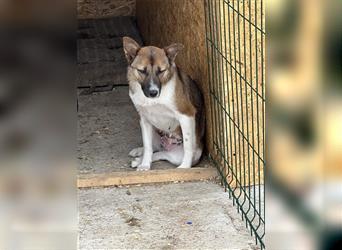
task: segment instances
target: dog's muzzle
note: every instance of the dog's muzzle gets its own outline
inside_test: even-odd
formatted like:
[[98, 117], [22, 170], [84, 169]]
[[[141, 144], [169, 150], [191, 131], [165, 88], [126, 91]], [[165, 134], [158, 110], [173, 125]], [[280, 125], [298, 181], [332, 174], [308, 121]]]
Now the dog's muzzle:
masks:
[[146, 97], [150, 98], [154, 98], [159, 97], [161, 89], [161, 85], [158, 79], [156, 79], [152, 77], [150, 77], [143, 85], [143, 91]]

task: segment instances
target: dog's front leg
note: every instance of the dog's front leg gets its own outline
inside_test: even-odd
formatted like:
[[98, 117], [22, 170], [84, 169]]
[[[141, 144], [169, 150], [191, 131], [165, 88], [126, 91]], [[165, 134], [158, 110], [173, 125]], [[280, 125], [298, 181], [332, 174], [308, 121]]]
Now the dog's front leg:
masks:
[[181, 164], [178, 168], [191, 168], [192, 164], [192, 160], [193, 158], [196, 140], [195, 131], [195, 121], [194, 117], [190, 117], [182, 114], [179, 120], [181, 127], [183, 138], [184, 153], [183, 160]]
[[153, 150], [153, 145], [152, 147], [153, 142], [152, 137], [153, 128], [149, 121], [148, 121], [142, 116], [141, 115], [140, 124], [142, 133], [143, 145], [144, 149], [142, 161], [140, 165], [137, 168], [138, 171], [145, 170], [149, 170], [151, 165]]

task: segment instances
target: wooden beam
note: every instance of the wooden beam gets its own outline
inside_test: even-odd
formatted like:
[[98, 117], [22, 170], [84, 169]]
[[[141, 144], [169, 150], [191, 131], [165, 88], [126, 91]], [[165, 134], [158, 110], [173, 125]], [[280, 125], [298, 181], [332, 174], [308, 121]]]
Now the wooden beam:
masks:
[[179, 181], [192, 181], [205, 180], [214, 178], [218, 176], [218, 171], [214, 168], [204, 168], [196, 167], [198, 168], [184, 169], [173, 169], [159, 170], [139, 171], [117, 172], [98, 174], [82, 174], [78, 176], [77, 183], [77, 188], [102, 187], [111, 186], [143, 184], [160, 183]]

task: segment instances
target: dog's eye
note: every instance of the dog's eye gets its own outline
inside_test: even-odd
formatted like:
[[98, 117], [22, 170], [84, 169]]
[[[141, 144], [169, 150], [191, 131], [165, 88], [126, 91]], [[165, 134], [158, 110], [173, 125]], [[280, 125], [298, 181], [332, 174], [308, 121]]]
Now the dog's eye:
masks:
[[137, 69], [139, 73], [146, 74], [147, 73], [146, 68], [142, 69]]
[[165, 72], [167, 70], [165, 69], [161, 70], [160, 68], [158, 71], [158, 74], [161, 74]]

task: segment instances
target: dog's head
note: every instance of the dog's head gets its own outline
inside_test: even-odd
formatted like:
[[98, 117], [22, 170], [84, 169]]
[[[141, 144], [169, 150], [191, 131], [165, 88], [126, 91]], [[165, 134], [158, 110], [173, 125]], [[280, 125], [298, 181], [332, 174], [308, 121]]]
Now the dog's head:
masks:
[[129, 81], [135, 81], [140, 84], [145, 96], [149, 98], [154, 98], [159, 97], [163, 85], [167, 83], [172, 77], [175, 71], [175, 65], [174, 61], [178, 52], [184, 47], [180, 44], [173, 44], [163, 49], [154, 46], [140, 47], [138, 43], [129, 37], [123, 37], [123, 44], [125, 55], [129, 65], [128, 68], [128, 75]]

